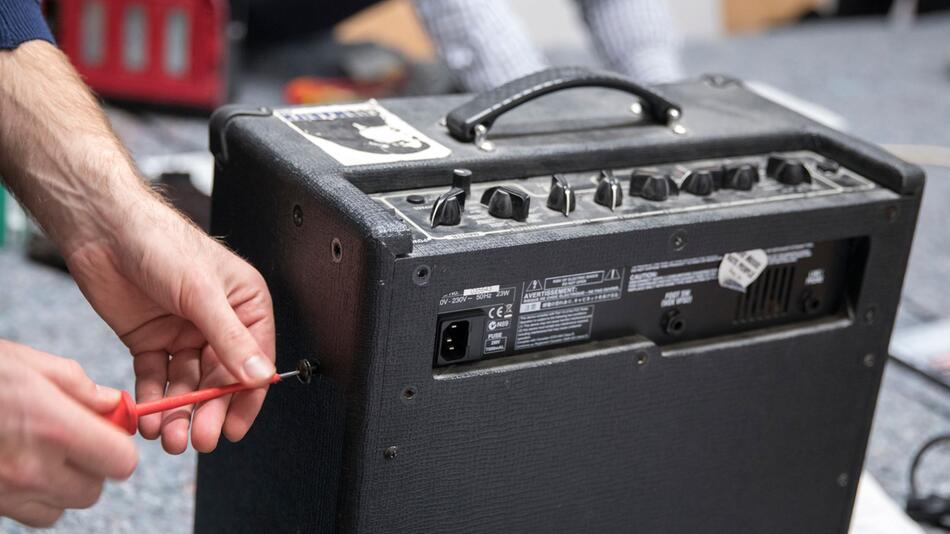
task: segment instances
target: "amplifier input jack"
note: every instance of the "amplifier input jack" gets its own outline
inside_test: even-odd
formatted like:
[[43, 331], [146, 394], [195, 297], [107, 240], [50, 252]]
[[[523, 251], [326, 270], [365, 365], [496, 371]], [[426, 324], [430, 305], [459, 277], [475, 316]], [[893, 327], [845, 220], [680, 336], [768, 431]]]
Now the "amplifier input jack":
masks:
[[672, 309], [664, 314], [661, 319], [661, 326], [666, 334], [675, 337], [680, 335], [686, 330], [686, 322], [681, 313], [678, 309]]

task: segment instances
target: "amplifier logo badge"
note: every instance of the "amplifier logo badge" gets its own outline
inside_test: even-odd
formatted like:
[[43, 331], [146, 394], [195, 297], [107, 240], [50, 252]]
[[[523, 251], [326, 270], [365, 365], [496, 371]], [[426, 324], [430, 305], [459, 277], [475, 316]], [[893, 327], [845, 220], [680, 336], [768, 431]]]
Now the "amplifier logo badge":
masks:
[[299, 108], [287, 108], [275, 111], [275, 115], [290, 127], [343, 165], [348, 166], [443, 158], [451, 154], [451, 150], [431, 139], [374, 101], [360, 103]]

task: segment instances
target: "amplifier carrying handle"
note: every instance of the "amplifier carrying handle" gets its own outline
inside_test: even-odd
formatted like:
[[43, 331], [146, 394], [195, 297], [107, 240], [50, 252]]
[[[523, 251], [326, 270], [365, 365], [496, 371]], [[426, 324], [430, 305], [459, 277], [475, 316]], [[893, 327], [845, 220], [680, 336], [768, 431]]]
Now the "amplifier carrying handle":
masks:
[[681, 134], [687, 131], [678, 123], [682, 116], [682, 110], [679, 106], [662, 96], [654, 89], [649, 89], [621, 76], [609, 72], [597, 71], [582, 67], [559, 67], [544, 70], [519, 78], [493, 89], [480, 93], [471, 100], [451, 111], [444, 119], [445, 125], [453, 137], [460, 141], [474, 141], [479, 148], [488, 151], [493, 150], [492, 144], [486, 140], [488, 131], [496, 119], [508, 111], [541, 96], [564, 89], [580, 87], [598, 87], [618, 89], [636, 96], [643, 102], [640, 109], [657, 123], [670, 126], [675, 133]]

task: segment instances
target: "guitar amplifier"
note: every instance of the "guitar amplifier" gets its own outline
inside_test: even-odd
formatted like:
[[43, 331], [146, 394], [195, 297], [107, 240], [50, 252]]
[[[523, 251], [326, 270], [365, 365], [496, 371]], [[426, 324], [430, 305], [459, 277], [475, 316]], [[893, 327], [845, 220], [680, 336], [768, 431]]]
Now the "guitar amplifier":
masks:
[[417, 532], [846, 533], [923, 189], [924, 173], [869, 144], [822, 126], [753, 93], [736, 80], [718, 76], [648, 89], [611, 74], [563, 67], [538, 73], [485, 93], [279, 109], [223, 108], [212, 119], [211, 144], [216, 160], [212, 231], [262, 271], [274, 295], [280, 369], [307, 355], [318, 359], [321, 371], [311, 384], [274, 387], [248, 436], [199, 459], [195, 529], [200, 532]]

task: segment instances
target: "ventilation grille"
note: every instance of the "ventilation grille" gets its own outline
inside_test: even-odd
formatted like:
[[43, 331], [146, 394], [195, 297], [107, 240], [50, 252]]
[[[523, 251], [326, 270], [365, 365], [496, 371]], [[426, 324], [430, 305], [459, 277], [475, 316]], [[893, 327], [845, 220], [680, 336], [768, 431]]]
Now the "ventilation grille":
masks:
[[738, 297], [734, 321], [740, 323], [773, 319], [783, 317], [789, 312], [790, 294], [795, 272], [795, 265], [785, 265], [767, 268], [754, 283], [747, 288], [746, 292]]

